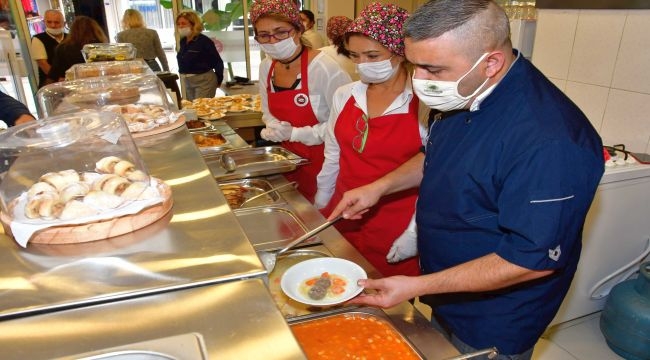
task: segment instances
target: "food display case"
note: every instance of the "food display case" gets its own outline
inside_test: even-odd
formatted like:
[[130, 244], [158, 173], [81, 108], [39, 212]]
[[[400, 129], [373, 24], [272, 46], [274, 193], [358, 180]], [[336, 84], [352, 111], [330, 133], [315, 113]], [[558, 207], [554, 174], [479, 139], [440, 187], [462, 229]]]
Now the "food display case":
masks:
[[[1, 219], [7, 233], [12, 234], [18, 244], [25, 247], [29, 240], [48, 243], [81, 242], [96, 240], [113, 235], [120, 235], [115, 222], [111, 222], [100, 232], [100, 222], [122, 216], [132, 215], [149, 206], [159, 202], [158, 184], [154, 184], [134, 142], [125, 124], [117, 113], [84, 111], [73, 115], [61, 115], [52, 117], [44, 121], [31, 122], [14, 127], [0, 134], [0, 161], [9, 165], [0, 184]], [[90, 234], [79, 234], [90, 224], [95, 228]], [[134, 230], [132, 221], [122, 230], [127, 232]]]
[[66, 71], [66, 81], [84, 78], [128, 74], [154, 74], [150, 67], [143, 60], [130, 60], [128, 61], [116, 61], [96, 62], [76, 64]]
[[148, 135], [182, 126], [184, 121], [170, 99], [162, 82], [154, 75], [142, 75], [127, 74], [121, 75], [87, 78], [51, 84], [40, 89], [37, 94], [37, 100], [40, 106], [40, 117], [46, 117], [62, 114], [76, 113], [81, 110], [111, 111], [120, 114], [127, 123], [131, 133], [141, 135]]
[[82, 54], [86, 62], [117, 61], [134, 60], [138, 50], [130, 43], [93, 43], [84, 45], [82, 49]]
[[[135, 231], [103, 240], [73, 244], [52, 244], [30, 243], [24, 249], [6, 234], [0, 235], [0, 282], [3, 286], [0, 296], [0, 334], [6, 333], [2, 328], [4, 320], [83, 306], [193, 287], [226, 282], [247, 278], [263, 277], [266, 273], [255, 251], [219, 189], [185, 127], [181, 127], [166, 133], [135, 139], [135, 143], [151, 177], [161, 180], [170, 187], [173, 207], [165, 216], [147, 226]], [[92, 227], [83, 233], [93, 233]], [[0, 335], [0, 343], [4, 343], [4, 337]]]

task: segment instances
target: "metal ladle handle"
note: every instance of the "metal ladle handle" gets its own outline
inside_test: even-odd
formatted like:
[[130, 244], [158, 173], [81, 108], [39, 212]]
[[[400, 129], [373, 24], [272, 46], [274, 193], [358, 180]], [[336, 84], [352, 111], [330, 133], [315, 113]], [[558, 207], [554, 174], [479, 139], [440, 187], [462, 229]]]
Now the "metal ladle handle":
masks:
[[272, 188], [268, 190], [256, 195], [249, 198], [242, 202], [239, 206], [239, 208], [243, 207], [243, 205], [270, 193], [274, 192], [280, 189], [291, 185], [292, 186], [296, 185], [295, 181], [287, 183], [286, 183]]
[[339, 220], [343, 218], [342, 214], [335, 218], [311, 230], [299, 237], [277, 252], [276, 255], [280, 255], [293, 247], [306, 240], [313, 237]]

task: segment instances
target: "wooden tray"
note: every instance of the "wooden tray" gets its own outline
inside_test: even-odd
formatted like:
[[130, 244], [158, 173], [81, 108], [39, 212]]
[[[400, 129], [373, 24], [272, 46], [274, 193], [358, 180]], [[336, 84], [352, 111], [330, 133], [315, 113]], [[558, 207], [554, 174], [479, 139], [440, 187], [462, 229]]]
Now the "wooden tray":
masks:
[[139, 138], [158, 134], [173, 130], [184, 125], [185, 123], [185, 117], [180, 115], [177, 120], [171, 123], [165, 125], [159, 126], [150, 130], [139, 132], [131, 133], [133, 138]]
[[[54, 226], [46, 228], [35, 233], [28, 243], [47, 244], [70, 244], [87, 242], [105, 239], [132, 232], [147, 226], [155, 222], [167, 214], [170, 210], [173, 204], [173, 200], [170, 186], [159, 180], [158, 189], [164, 199], [163, 202], [142, 210], [138, 213], [104, 220], [90, 223], [71, 225]], [[12, 236], [10, 224], [13, 219], [2, 211], [0, 218], [6, 234]]]

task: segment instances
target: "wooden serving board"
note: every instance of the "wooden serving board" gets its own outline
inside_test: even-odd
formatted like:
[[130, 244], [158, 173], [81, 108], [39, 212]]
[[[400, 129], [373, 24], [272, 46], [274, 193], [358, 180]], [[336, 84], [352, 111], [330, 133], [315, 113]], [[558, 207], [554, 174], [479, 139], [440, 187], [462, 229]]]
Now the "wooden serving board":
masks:
[[165, 125], [159, 126], [150, 130], [139, 132], [130, 133], [133, 138], [140, 138], [158, 134], [173, 130], [185, 124], [185, 116], [180, 116], [177, 120], [171, 123]]
[[[158, 187], [161, 195], [164, 199], [163, 202], [142, 210], [139, 213], [117, 217], [90, 223], [71, 225], [54, 226], [46, 228], [35, 233], [29, 241], [29, 243], [45, 244], [71, 244], [95, 241], [109, 238], [129, 233], [147, 226], [155, 222], [167, 214], [173, 206], [173, 200], [170, 186], [159, 180]], [[0, 215], [0, 219], [7, 234], [12, 236], [10, 225], [13, 219], [3, 212]]]

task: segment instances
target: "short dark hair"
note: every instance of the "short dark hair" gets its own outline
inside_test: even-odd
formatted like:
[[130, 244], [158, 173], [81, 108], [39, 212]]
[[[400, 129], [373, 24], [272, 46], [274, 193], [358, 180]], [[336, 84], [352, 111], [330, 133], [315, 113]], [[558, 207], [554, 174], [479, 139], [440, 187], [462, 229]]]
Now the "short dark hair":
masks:
[[315, 22], [315, 16], [313, 12], [309, 10], [301, 10], [300, 13], [301, 13], [308, 17], [309, 21], [313, 23]]
[[417, 9], [407, 21], [404, 26], [405, 37], [409, 37], [416, 41], [439, 37], [448, 32], [452, 32], [454, 37], [458, 39], [468, 55], [472, 57], [510, 42], [509, 21], [503, 9], [491, 0], [431, 0]]

